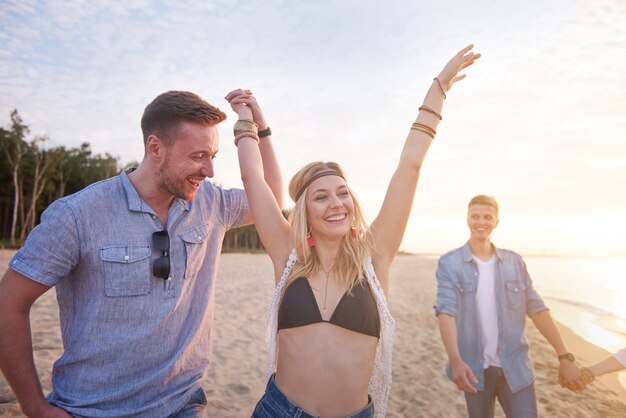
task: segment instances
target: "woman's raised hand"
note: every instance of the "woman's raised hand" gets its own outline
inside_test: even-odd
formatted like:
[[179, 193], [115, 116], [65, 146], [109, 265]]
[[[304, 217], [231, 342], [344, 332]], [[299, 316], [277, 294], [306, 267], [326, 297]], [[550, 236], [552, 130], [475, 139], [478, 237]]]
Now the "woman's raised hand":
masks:
[[230, 92], [225, 98], [230, 104], [232, 109], [238, 114], [240, 119], [250, 119], [257, 123], [261, 130], [268, 126], [265, 121], [263, 113], [256, 99], [250, 90], [237, 89]]
[[480, 58], [481, 54], [479, 53], [470, 52], [474, 45], [470, 44], [457, 53], [445, 66], [437, 77], [441, 85], [445, 92], [449, 91], [454, 83], [465, 78], [465, 74], [459, 74], [460, 71], [473, 64], [476, 60]]

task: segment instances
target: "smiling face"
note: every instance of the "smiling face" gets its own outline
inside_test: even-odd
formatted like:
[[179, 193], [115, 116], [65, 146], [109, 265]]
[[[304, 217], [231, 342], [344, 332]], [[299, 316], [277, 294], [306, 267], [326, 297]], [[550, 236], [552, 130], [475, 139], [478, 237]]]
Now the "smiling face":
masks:
[[473, 204], [468, 209], [467, 224], [470, 230], [471, 235], [470, 240], [479, 241], [490, 241], [491, 233], [497, 226], [499, 221], [497, 211], [493, 206], [481, 204]]
[[333, 240], [339, 239], [349, 233], [354, 213], [354, 204], [349, 190], [344, 179], [336, 175], [328, 175], [315, 180], [309, 185], [306, 197], [306, 213], [308, 222], [311, 228], [311, 233], [316, 240], [323, 238]]
[[171, 145], [162, 147], [164, 153], [159, 170], [159, 186], [164, 192], [184, 200], [190, 200], [194, 197], [202, 182], [207, 177], [212, 178], [214, 174], [213, 160], [218, 151], [219, 137], [216, 127], [202, 122], [182, 122]]

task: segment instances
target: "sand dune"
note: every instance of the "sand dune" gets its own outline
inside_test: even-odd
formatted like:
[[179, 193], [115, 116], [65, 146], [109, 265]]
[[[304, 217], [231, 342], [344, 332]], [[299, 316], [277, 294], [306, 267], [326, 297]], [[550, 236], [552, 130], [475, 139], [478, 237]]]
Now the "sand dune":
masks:
[[[265, 348], [263, 336], [266, 309], [273, 289], [271, 264], [267, 255], [225, 254], [222, 258], [218, 276], [212, 365], [203, 383], [209, 403], [206, 416], [213, 418], [228, 417], [248, 417], [265, 388]], [[440, 340], [432, 307], [435, 299], [435, 259], [417, 256], [398, 256], [392, 268], [391, 308], [396, 320], [396, 333], [394, 351], [393, 385], [388, 417], [466, 417], [464, 397], [444, 375], [446, 355]], [[551, 348], [529, 321], [528, 334], [537, 375], [536, 387], [541, 417], [578, 418], [626, 417], [626, 393], [613, 376], [601, 377], [582, 394], [574, 394], [558, 386], [556, 380], [558, 363]], [[45, 391], [50, 390], [50, 372], [52, 364], [62, 351], [58, 325], [58, 313], [54, 291], [50, 291], [38, 300], [31, 313], [34, 351], [37, 368]], [[563, 333], [569, 348], [587, 363], [606, 357], [609, 353], [584, 341], [563, 327]], [[22, 416], [13, 395], [4, 378], [0, 374], [0, 418]], [[3, 273], [13, 252], [2, 250], [0, 254], [0, 273]], [[499, 409], [496, 416], [504, 417]]]

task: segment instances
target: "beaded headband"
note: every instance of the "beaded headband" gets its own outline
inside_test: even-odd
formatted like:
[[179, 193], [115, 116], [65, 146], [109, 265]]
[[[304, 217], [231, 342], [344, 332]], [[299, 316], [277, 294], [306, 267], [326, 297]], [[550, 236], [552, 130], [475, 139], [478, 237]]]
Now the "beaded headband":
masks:
[[295, 200], [296, 201], [298, 200], [305, 191], [310, 185], [311, 183], [319, 178], [326, 176], [333, 175], [338, 176], [345, 180], [344, 176], [342, 174], [335, 170], [326, 170], [328, 171], [323, 171], [316, 174], [303, 185], [296, 195]]

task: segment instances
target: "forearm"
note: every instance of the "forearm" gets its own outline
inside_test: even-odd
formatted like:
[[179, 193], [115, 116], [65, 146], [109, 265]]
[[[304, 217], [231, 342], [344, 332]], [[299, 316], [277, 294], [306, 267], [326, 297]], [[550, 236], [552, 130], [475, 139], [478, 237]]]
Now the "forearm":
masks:
[[625, 369], [626, 368], [619, 360], [612, 355], [604, 360], [593, 365], [587, 368], [592, 372], [595, 377], [610, 373]]
[[416, 122], [424, 124], [436, 130], [441, 120], [436, 115], [431, 112], [432, 110], [442, 116], [442, 112], [444, 103], [444, 98], [442, 93], [438, 86], [436, 80], [433, 80], [422, 103], [423, 106], [429, 108], [431, 111], [424, 109], [419, 111], [418, 115], [415, 121]]
[[442, 118], [443, 103], [446, 95], [455, 83], [465, 78], [465, 74], [459, 74], [460, 71], [472, 65], [481, 55], [470, 52], [474, 45], [468, 45], [456, 54], [444, 67], [438, 75], [431, 83], [423, 102], [421, 108], [408, 136], [401, 160], [401, 166], [405, 165], [415, 170], [419, 171], [431, 141], [434, 137], [439, 123]]
[[[436, 131], [440, 122], [438, 116], [431, 112], [423, 109], [418, 112], [415, 122], [419, 129], [415, 129], [416, 124], [409, 131], [401, 156], [399, 166], [408, 168], [419, 171], [432, 141], [432, 137], [421, 129], [420, 125], [424, 125]], [[443, 107], [443, 96], [434, 79], [422, 103], [424, 106], [441, 115]]]
[[259, 149], [253, 138], [245, 137], [240, 139], [237, 145], [237, 150], [239, 162], [241, 177], [245, 188], [256, 181], [263, 179], [265, 175], [263, 161]]
[[36, 370], [33, 357], [32, 342], [28, 312], [9, 313], [3, 312], [0, 318], [0, 367], [6, 379], [13, 390], [25, 414], [29, 416], [37, 416], [37, 410], [47, 405]]
[[440, 334], [449, 359], [451, 363], [462, 360], [458, 348], [458, 344], [456, 323], [456, 319], [450, 315], [442, 313], [438, 315], [438, 319]]
[[[380, 213], [374, 221], [371, 229], [374, 233], [375, 243], [379, 255], [390, 262], [396, 254], [403, 237], [413, 204], [416, 189], [423, 161], [432, 141], [431, 136], [422, 130], [415, 129], [415, 125], [411, 127], [407, 126], [408, 132], [398, 165], [389, 184]], [[432, 113], [422, 110], [418, 115], [416, 120], [423, 125], [435, 128], [438, 123], [438, 117]], [[436, 107], [438, 112], [442, 106], [442, 92], [434, 91], [432, 84], [425, 101]], [[432, 104], [438, 101], [438, 105]], [[435, 84], [434, 88], [439, 89]]]
[[554, 349], [559, 356], [568, 352], [567, 348], [556, 325], [553, 320], [549, 310], [544, 310], [531, 316], [532, 321], [543, 336]]
[[[275, 154], [271, 139], [271, 135], [259, 139], [258, 151], [260, 151], [260, 159], [253, 153], [246, 152], [246, 159], [242, 161], [241, 152], [239, 157], [242, 174], [242, 178], [250, 178], [249, 175], [254, 175], [260, 172], [261, 176], [270, 188], [279, 208], [283, 208], [283, 182], [278, 161]], [[226, 98], [237, 113], [239, 119], [252, 120], [256, 123], [259, 132], [265, 130], [269, 127], [262, 111], [257, 101], [252, 95], [251, 91], [238, 89], [228, 94]], [[248, 164], [248, 156], [251, 156], [252, 165]], [[244, 104], [247, 106], [240, 106]]]
[[269, 185], [275, 198], [279, 208], [283, 208], [284, 203], [283, 200], [283, 180], [279, 165], [275, 153], [271, 139], [271, 135], [260, 139], [259, 147], [265, 182]]

